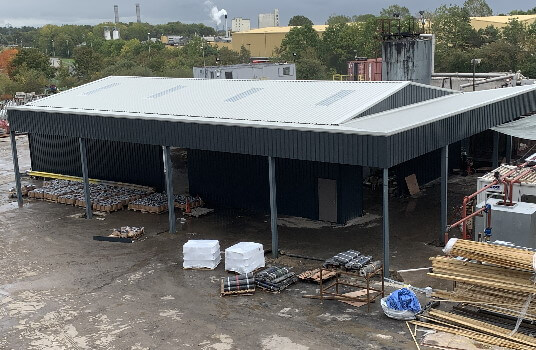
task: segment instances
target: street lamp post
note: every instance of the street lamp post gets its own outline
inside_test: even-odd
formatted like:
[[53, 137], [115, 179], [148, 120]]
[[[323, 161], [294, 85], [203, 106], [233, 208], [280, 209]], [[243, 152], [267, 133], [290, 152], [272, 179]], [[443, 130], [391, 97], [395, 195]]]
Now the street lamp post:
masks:
[[472, 59], [471, 62], [473, 66], [473, 91], [475, 91], [475, 87], [476, 69], [476, 65], [480, 64], [481, 63], [481, 59]]

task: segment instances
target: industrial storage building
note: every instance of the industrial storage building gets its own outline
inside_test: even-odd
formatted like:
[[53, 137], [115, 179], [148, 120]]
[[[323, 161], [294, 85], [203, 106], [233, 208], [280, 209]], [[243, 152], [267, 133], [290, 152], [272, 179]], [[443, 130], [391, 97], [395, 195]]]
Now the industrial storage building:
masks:
[[286, 80], [296, 80], [296, 68], [294, 63], [254, 63], [252, 64], [242, 64], [219, 66], [193, 67], [193, 78], [210, 79], [255, 79]]
[[[79, 140], [82, 169], [91, 169], [86, 160], [88, 145], [93, 142], [114, 142], [143, 145], [145, 154], [149, 156], [151, 147], [162, 147], [165, 161], [167, 191], [172, 191], [169, 150], [172, 145], [190, 150], [190, 189], [202, 192], [209, 201], [240, 201], [244, 206], [270, 209], [274, 254], [277, 254], [277, 214], [281, 213], [342, 222], [361, 214], [363, 207], [361, 192], [361, 166], [383, 168], [384, 236], [384, 260], [388, 271], [389, 233], [387, 176], [390, 168], [431, 152], [439, 152], [442, 171], [442, 228], [446, 227], [446, 175], [448, 145], [536, 110], [536, 86], [530, 86], [464, 93], [407, 82], [268, 81], [242, 80], [220, 80], [120, 77], [109, 77], [21, 106], [8, 109], [13, 148], [16, 156], [15, 131], [22, 131], [45, 138], [62, 137]], [[150, 176], [154, 162], [137, 170]], [[174, 231], [174, 212], [170, 210], [170, 231]], [[107, 147], [100, 152], [111, 152]], [[87, 182], [87, 171], [82, 171]]]

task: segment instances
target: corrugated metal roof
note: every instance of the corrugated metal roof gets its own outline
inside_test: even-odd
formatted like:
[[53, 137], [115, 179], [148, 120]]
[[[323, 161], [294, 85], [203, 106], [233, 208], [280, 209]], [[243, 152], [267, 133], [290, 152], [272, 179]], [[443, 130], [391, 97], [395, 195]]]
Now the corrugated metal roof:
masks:
[[523, 86], [454, 94], [422, 102], [360, 118], [345, 123], [340, 126], [356, 132], [360, 132], [371, 135], [390, 135], [398, 133], [472, 110], [481, 107], [532, 91], [536, 91], [536, 85]]
[[336, 125], [353, 118], [386, 99], [393, 94], [411, 84], [418, 85], [410, 82], [359, 82], [313, 81], [245, 80], [222, 80], [122, 77], [108, 77], [46, 98], [35, 101], [16, 109], [52, 112], [73, 113], [145, 119], [233, 124], [242, 123], [259, 126], [265, 123], [273, 123], [283, 127], [294, 124], [298, 126], [323, 126]]
[[536, 140], [536, 114], [511, 122], [500, 125], [491, 129], [495, 131], [523, 139], [528, 140]]

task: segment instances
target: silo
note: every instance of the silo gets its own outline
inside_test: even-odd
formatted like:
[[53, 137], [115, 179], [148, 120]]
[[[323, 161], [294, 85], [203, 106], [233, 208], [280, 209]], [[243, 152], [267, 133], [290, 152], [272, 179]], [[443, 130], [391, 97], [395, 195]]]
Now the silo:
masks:
[[112, 36], [113, 40], [117, 40], [121, 38], [120, 37], [119, 30], [116, 28], [114, 28], [112, 34]]
[[110, 29], [106, 28], [105, 28], [104, 32], [104, 36], [105, 40], [111, 40], [111, 33]]
[[383, 41], [382, 46], [382, 80], [387, 81], [411, 81], [424, 84], [430, 84], [431, 80], [433, 56], [432, 44], [432, 40], [426, 40], [410, 38], [404, 39]]

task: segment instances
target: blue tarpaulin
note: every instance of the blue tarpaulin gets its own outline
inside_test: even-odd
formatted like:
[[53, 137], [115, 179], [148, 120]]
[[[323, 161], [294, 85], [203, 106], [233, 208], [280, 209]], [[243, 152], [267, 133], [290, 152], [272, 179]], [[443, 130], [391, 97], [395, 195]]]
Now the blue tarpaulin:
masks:
[[402, 288], [390, 294], [386, 301], [387, 306], [392, 309], [400, 311], [408, 310], [417, 313], [421, 311], [421, 307], [419, 302], [414, 292], [406, 288]]

